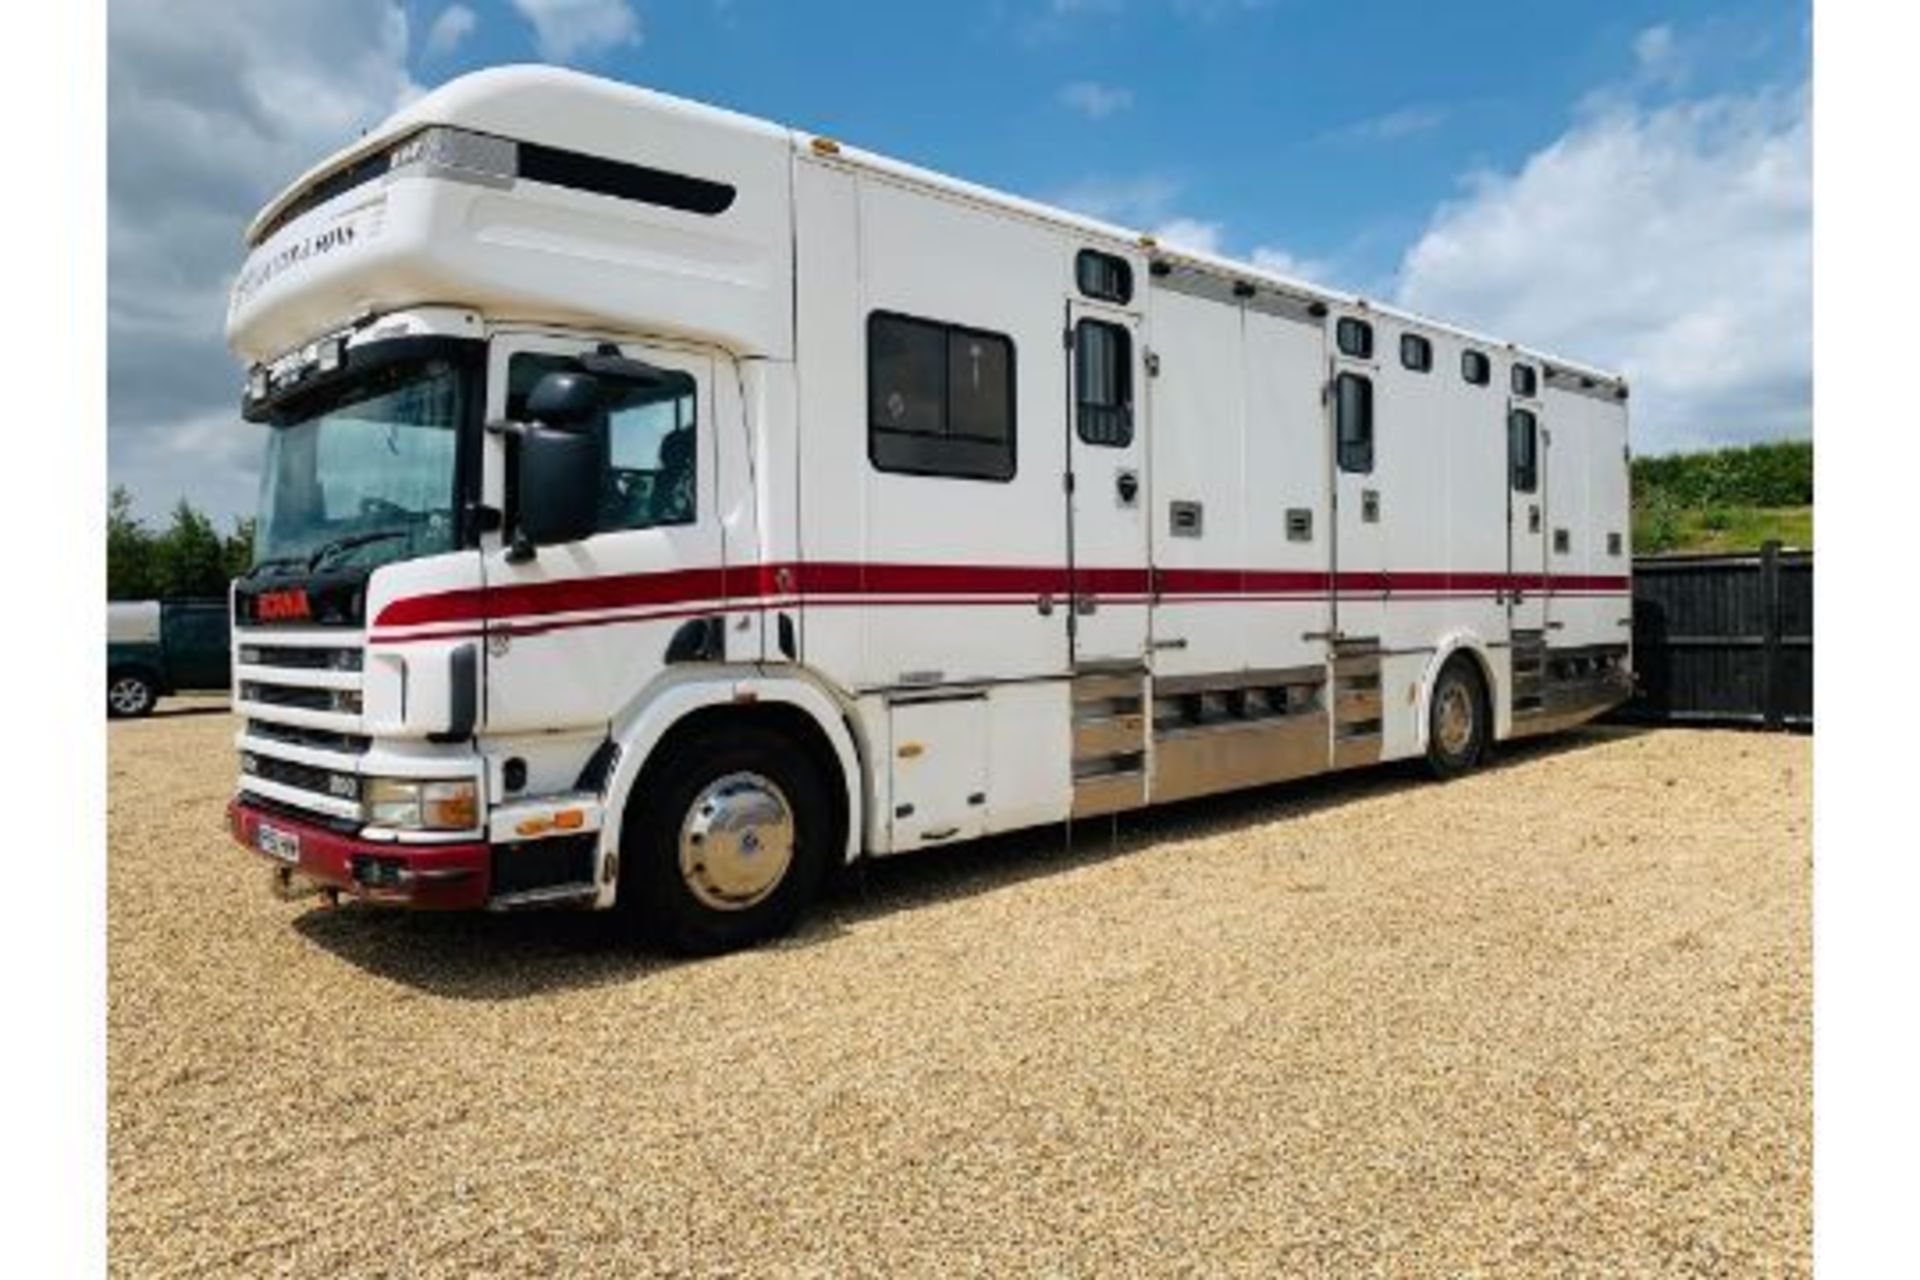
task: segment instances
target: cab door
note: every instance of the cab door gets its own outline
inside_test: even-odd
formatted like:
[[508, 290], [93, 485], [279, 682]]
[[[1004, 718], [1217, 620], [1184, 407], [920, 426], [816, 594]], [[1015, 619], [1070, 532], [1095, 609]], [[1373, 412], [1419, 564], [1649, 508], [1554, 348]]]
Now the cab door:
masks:
[[1113, 306], [1075, 301], [1068, 306], [1069, 391], [1068, 406], [1070, 608], [1068, 621], [1075, 665], [1143, 662], [1148, 637], [1148, 497], [1145, 493], [1143, 363], [1138, 314]]
[[[697, 652], [709, 652], [714, 634], [727, 646], [737, 645], [742, 618], [757, 628], [757, 614], [730, 610], [725, 591], [726, 550], [713, 355], [698, 349], [621, 341], [617, 354], [650, 365], [658, 376], [639, 383], [601, 378], [608, 391], [609, 464], [598, 493], [581, 496], [597, 506], [596, 532], [578, 542], [529, 550], [513, 546], [518, 502], [514, 469], [517, 442], [507, 433], [490, 433], [486, 443], [485, 504], [503, 513], [502, 528], [484, 538], [485, 731], [494, 734], [602, 725], [617, 714], [664, 665], [667, 650], [683, 627], [718, 628], [695, 635]], [[524, 421], [527, 394], [549, 372], [581, 369], [580, 358], [605, 351], [602, 341], [572, 335], [504, 334], [495, 338], [489, 356], [488, 419]]]

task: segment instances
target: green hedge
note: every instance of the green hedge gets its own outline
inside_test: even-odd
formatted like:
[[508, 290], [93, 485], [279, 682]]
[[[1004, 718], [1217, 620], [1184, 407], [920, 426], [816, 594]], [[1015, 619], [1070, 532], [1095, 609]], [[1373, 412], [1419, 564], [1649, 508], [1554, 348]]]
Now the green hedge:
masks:
[[1632, 462], [1633, 505], [1644, 508], [1660, 502], [1687, 509], [1740, 506], [1766, 508], [1806, 507], [1813, 504], [1813, 448], [1811, 440], [1782, 442], [1660, 457], [1637, 457]]

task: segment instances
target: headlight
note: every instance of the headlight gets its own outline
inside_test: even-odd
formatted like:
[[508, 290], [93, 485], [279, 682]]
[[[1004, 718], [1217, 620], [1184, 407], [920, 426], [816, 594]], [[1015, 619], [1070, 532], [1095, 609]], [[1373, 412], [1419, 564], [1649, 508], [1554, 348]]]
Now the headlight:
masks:
[[363, 790], [367, 818], [373, 824], [411, 830], [468, 830], [478, 825], [478, 788], [473, 780], [426, 780], [383, 778], [366, 779]]

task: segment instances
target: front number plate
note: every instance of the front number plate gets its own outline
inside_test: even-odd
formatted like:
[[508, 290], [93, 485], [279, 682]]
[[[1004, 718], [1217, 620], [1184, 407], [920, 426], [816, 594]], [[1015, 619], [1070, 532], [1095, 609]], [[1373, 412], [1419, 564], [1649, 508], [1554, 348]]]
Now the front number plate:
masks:
[[261, 821], [255, 827], [255, 845], [262, 853], [286, 863], [297, 864], [300, 852], [300, 838], [298, 834], [280, 829]]

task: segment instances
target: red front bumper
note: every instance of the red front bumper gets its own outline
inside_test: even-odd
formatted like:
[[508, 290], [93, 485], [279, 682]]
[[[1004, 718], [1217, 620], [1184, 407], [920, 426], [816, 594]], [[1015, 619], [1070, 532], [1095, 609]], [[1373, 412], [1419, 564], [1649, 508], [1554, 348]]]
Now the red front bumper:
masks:
[[[228, 805], [229, 828], [237, 842], [270, 865], [290, 870], [304, 878], [369, 901], [423, 909], [471, 909], [485, 906], [489, 898], [490, 846], [485, 841], [424, 845], [365, 840], [337, 833], [322, 826], [254, 808], [236, 799]], [[297, 837], [299, 843], [297, 863], [262, 852], [257, 831], [262, 820], [281, 833]]]

